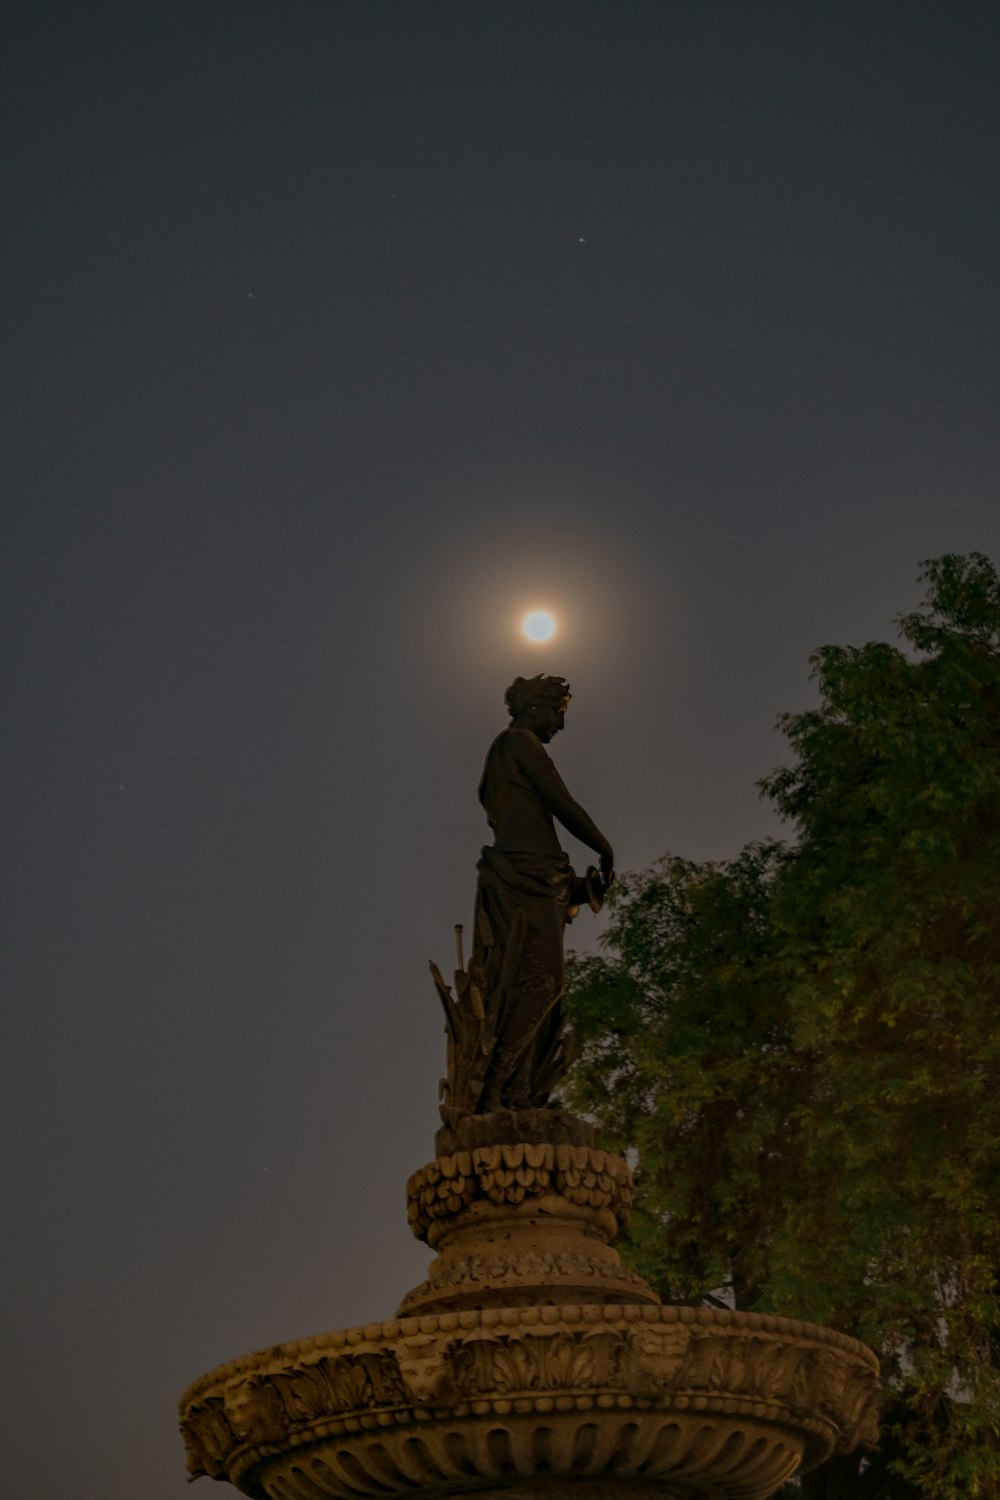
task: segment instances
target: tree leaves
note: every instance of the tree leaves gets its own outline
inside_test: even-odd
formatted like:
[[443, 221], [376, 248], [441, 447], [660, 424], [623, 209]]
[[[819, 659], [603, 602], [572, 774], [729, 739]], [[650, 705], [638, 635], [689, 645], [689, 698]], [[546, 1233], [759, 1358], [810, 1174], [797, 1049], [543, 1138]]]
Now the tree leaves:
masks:
[[[572, 964], [570, 999], [582, 1054], [573, 1079], [577, 1101], [597, 1115], [610, 1143], [635, 1151], [641, 1207], [629, 1236], [632, 1262], [671, 1299], [689, 1300], [723, 1292], [742, 1306], [827, 1321], [876, 1345], [883, 1358], [889, 1396], [882, 1453], [840, 1473], [847, 1494], [950, 1497], [1000, 1494], [1000, 1383], [998, 1372], [1000, 1197], [1000, 579], [988, 558], [975, 554], [925, 562], [926, 605], [898, 621], [906, 650], [884, 643], [820, 649], [812, 659], [820, 706], [781, 720], [793, 759], [761, 784], [794, 834], [791, 842], [750, 845], [728, 863], [700, 864], [670, 856], [614, 887], [605, 955]], [[828, 1476], [811, 1493], [836, 1494]]]

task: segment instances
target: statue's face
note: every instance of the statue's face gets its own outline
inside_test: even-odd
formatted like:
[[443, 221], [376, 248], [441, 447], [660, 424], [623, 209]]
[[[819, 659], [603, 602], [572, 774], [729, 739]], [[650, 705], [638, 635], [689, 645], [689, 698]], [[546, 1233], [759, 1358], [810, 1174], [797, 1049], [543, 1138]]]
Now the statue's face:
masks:
[[532, 728], [542, 743], [548, 743], [554, 735], [564, 728], [566, 705], [565, 701], [559, 704], [543, 703], [534, 704], [532, 710]]

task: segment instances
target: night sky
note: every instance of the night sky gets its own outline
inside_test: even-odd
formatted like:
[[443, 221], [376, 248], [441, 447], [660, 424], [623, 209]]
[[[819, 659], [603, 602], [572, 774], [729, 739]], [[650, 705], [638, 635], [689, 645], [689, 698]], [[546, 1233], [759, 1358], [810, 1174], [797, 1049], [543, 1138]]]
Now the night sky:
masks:
[[[22, 0], [3, 14], [4, 725], [4, 1492], [17, 1500], [181, 1500], [186, 1491], [175, 1401], [209, 1367], [275, 1341], [390, 1316], [430, 1259], [405, 1228], [404, 1179], [431, 1157], [445, 1041], [426, 959], [453, 967], [452, 924], [471, 919], [475, 860], [487, 833], [475, 786], [512, 676], [544, 670], [568, 676], [575, 697], [553, 758], [630, 869], [666, 852], [720, 859], [777, 828], [754, 783], [786, 757], [775, 716], [811, 703], [808, 656], [820, 644], [894, 637], [893, 616], [920, 601], [919, 561], [946, 551], [1000, 553], [1000, 212], [999, 9], [990, 3], [589, 0]], [[557, 642], [533, 648], [517, 636], [519, 614], [539, 602], [561, 617]], [[590, 945], [599, 926], [584, 913], [572, 937]]]

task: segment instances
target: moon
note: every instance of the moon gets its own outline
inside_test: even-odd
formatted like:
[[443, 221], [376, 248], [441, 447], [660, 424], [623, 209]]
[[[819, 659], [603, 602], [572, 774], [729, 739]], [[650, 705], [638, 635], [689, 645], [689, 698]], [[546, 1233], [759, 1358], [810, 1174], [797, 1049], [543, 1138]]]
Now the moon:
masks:
[[556, 631], [556, 621], [553, 615], [546, 610], [540, 609], [534, 609], [525, 616], [521, 623], [521, 631], [531, 642], [540, 643], [550, 640]]

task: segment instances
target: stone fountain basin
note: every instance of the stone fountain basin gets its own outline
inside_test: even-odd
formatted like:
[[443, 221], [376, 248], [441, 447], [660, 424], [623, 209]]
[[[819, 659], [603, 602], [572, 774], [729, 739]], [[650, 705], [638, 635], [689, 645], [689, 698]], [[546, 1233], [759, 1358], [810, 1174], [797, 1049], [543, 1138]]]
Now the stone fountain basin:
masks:
[[406, 1317], [279, 1345], [222, 1365], [195, 1383], [181, 1401], [189, 1473], [227, 1481], [257, 1500], [349, 1500], [400, 1495], [559, 1500], [569, 1484], [590, 1500], [645, 1500], [667, 1496], [721, 1500], [763, 1500], [801, 1468], [876, 1439], [878, 1363], [867, 1347], [839, 1333], [795, 1320], [706, 1308], [574, 1304], [490, 1308]]

